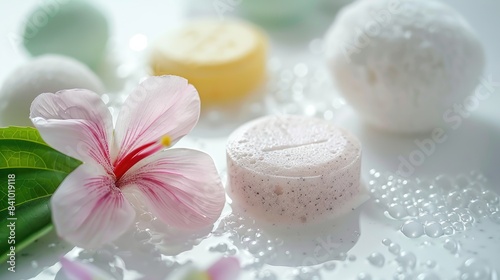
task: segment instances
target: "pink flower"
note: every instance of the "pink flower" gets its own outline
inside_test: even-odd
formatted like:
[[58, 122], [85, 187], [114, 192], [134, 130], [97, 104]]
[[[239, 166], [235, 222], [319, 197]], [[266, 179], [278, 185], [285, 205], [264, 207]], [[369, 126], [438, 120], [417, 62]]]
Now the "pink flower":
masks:
[[[241, 269], [238, 259], [234, 257], [229, 257], [227, 258], [221, 258], [205, 271], [192, 270], [184, 276], [179, 276], [178, 274], [170, 275], [166, 279], [175, 280], [180, 278], [184, 280], [234, 280], [238, 279]], [[91, 263], [82, 263], [78, 261], [69, 259], [63, 256], [60, 260], [62, 268], [68, 279], [73, 280], [111, 280], [116, 279]], [[161, 276], [157, 276], [157, 279], [161, 279]]]
[[58, 234], [67, 241], [84, 248], [96, 248], [117, 238], [129, 229], [135, 218], [135, 210], [126, 198], [135, 197], [145, 203], [148, 209], [167, 225], [183, 229], [197, 229], [209, 226], [220, 216], [225, 200], [224, 190], [212, 159], [205, 153], [188, 149], [164, 149], [172, 145], [189, 132], [198, 121], [200, 110], [199, 94], [185, 79], [174, 76], [150, 77], [143, 82], [128, 97], [120, 111], [114, 130], [111, 114], [98, 95], [88, 90], [76, 89], [41, 94], [32, 102], [30, 117], [43, 138], [49, 145], [61, 152], [85, 162], [68, 176], [58, 188], [51, 199], [52, 219]]
[[207, 271], [207, 273], [210, 277], [211, 280], [236, 280], [241, 271], [240, 264], [238, 259], [233, 257], [229, 257], [227, 258], [223, 258], [214, 263]]
[[236, 280], [240, 273], [241, 269], [240, 264], [238, 259], [234, 257], [228, 257], [226, 258], [221, 258], [205, 271], [190, 271], [187, 275], [183, 277], [183, 280]]
[[116, 279], [99, 268], [91, 264], [83, 263], [77, 261], [73, 261], [65, 257], [61, 257], [60, 261], [62, 268], [66, 276], [70, 280], [111, 280]]

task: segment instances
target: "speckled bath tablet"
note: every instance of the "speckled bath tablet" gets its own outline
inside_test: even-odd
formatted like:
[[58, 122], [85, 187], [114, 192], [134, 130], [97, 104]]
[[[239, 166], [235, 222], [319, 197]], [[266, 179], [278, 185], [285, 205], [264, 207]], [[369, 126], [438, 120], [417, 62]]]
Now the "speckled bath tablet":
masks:
[[360, 185], [361, 144], [352, 134], [323, 120], [301, 116], [268, 116], [247, 123], [231, 134], [227, 144], [228, 186], [230, 195], [234, 203], [254, 217], [276, 224], [293, 224], [311, 222], [340, 215], [359, 205], [362, 192]]

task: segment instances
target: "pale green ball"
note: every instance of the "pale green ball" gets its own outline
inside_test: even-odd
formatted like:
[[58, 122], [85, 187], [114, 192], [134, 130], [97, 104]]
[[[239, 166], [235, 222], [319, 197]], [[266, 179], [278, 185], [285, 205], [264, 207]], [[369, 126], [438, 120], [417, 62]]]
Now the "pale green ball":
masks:
[[309, 16], [316, 6], [318, 1], [319, 0], [238, 0], [232, 2], [241, 2], [240, 5], [241, 12], [248, 17], [262, 23], [269, 25], [280, 25], [292, 23], [299, 21]]
[[74, 58], [95, 69], [100, 63], [104, 55], [109, 35], [109, 28], [107, 20], [103, 13], [90, 3], [84, 0], [55, 0], [51, 1], [44, 1], [30, 14], [26, 20], [23, 36], [23, 43], [26, 49], [34, 56], [50, 53], [60, 54]]

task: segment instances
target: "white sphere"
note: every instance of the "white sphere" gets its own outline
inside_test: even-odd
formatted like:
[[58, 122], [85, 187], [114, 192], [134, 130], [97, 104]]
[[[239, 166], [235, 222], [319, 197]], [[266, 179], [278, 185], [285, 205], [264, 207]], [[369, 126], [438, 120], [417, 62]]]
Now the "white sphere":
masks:
[[30, 106], [35, 97], [42, 93], [48, 92], [53, 93], [64, 89], [81, 88], [88, 89], [97, 93], [104, 93], [104, 88], [99, 78], [86, 66], [74, 59], [67, 57], [55, 55], [43, 55], [21, 66], [8, 76], [0, 90], [0, 97], [2, 101], [0, 105], [0, 125], [3, 126], [15, 125], [20, 126], [32, 126], [29, 116]]
[[456, 103], [461, 103], [474, 89], [478, 83], [484, 67], [484, 52], [476, 35], [464, 18], [454, 10], [442, 3], [431, 0], [359, 0], [341, 10], [325, 38], [328, 64], [338, 88], [346, 99], [368, 123], [380, 128], [392, 131], [408, 133], [428, 131], [444, 123], [444, 113]]

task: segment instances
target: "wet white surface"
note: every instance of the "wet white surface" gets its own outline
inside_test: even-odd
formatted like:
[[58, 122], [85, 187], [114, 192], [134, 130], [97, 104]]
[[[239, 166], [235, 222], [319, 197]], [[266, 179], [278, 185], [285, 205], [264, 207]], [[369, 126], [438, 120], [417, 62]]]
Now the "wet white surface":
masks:
[[[294, 27], [270, 30], [273, 46], [269, 62], [270, 80], [263, 90], [268, 92], [265, 98], [256, 98], [240, 108], [222, 111], [206, 111], [197, 128], [177, 145], [201, 149], [212, 155], [224, 181], [226, 179], [225, 141], [231, 131], [246, 120], [268, 113], [296, 113], [321, 117], [348, 129], [361, 140], [363, 148], [362, 176], [368, 189], [373, 178], [372, 168], [381, 173], [377, 190], [369, 201], [343, 218], [312, 228], [271, 229], [233, 212], [228, 204], [213, 230], [187, 235], [164, 228], [145, 212], [132, 230], [114, 244], [94, 252], [80, 250], [62, 241], [52, 232], [19, 254], [17, 272], [11, 275], [4, 263], [0, 265], [0, 279], [65, 279], [59, 271], [58, 257], [64, 255], [93, 263], [120, 279], [163, 279], [169, 272], [182, 265], [191, 265], [204, 268], [223, 255], [236, 255], [243, 265], [242, 279], [499, 279], [500, 226], [498, 222], [498, 205], [486, 191], [500, 193], [500, 110], [500, 39], [497, 34], [499, 1], [445, 1], [464, 14], [478, 33], [485, 47], [487, 59], [485, 78], [491, 85], [483, 84], [480, 90], [496, 89], [493, 93], [455, 127], [442, 127], [442, 135], [437, 142], [431, 135], [400, 136], [366, 127], [351, 109], [338, 96], [323, 65], [320, 39], [334, 16], [321, 13]], [[133, 87], [146, 71], [143, 67], [147, 53], [142, 47], [190, 16], [206, 13], [216, 15], [210, 2], [188, 9], [187, 4], [180, 1], [108, 1], [100, 4], [109, 14], [114, 34], [110, 48], [118, 67], [104, 66], [100, 75], [105, 77], [110, 93], [104, 97], [112, 107], [120, 103], [128, 88]], [[20, 30], [22, 19], [38, 1], [25, 1], [21, 4], [2, 1], [0, 5], [0, 14], [3, 23], [0, 27], [0, 81], [28, 58], [25, 52], [10, 39]], [[388, 177], [399, 172], [408, 181], [416, 182], [418, 178], [428, 178], [410, 191], [401, 191], [396, 195], [382, 197], [386, 192], [391, 194], [391, 188], [382, 188]], [[429, 189], [434, 178], [447, 173], [454, 182], [454, 190], [445, 195], [442, 191], [440, 201]], [[432, 220], [425, 211], [432, 211], [429, 200], [442, 202], [446, 209], [432, 213]], [[475, 184], [463, 185], [465, 174], [470, 181], [483, 184], [479, 192], [464, 191]], [[419, 212], [415, 213], [409, 202], [398, 202], [407, 192]], [[426, 191], [425, 197], [419, 197], [418, 189]], [[449, 230], [444, 223], [450, 223], [454, 231]], [[468, 199], [475, 204], [459, 202]]]

